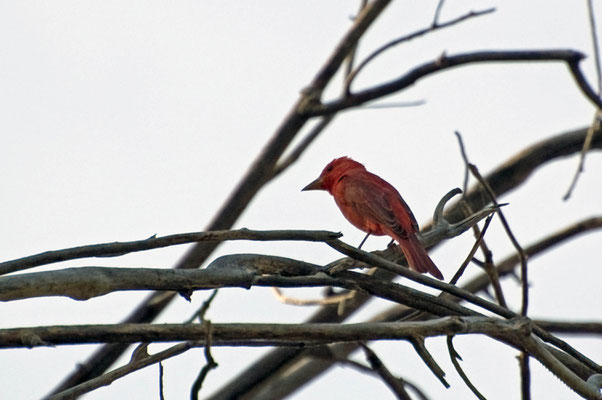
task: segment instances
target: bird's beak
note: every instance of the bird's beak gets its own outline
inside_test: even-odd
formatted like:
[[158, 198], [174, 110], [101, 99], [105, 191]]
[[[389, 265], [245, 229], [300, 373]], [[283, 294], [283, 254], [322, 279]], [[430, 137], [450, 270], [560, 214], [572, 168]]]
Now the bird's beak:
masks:
[[303, 188], [302, 191], [315, 190], [324, 190], [322, 183], [323, 183], [321, 177], [319, 177]]

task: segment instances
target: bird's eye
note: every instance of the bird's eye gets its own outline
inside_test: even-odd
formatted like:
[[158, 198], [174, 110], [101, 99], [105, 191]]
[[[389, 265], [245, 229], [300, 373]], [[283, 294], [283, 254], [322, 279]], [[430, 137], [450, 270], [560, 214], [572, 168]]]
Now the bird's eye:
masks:
[[333, 167], [334, 166], [330, 166], [328, 167], [327, 167], [326, 171], [328, 172], [332, 171]]

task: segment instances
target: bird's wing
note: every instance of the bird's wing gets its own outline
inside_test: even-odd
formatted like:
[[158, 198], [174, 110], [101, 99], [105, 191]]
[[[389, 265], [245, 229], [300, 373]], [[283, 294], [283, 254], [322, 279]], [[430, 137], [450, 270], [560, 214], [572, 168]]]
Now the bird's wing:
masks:
[[409, 231], [413, 233], [418, 231], [418, 225], [411, 211], [396, 189], [376, 175], [368, 173], [355, 176], [346, 176], [343, 183], [345, 184], [344, 196], [346, 203], [353, 203], [354, 207], [358, 212], [390, 229], [402, 238], [407, 238]]

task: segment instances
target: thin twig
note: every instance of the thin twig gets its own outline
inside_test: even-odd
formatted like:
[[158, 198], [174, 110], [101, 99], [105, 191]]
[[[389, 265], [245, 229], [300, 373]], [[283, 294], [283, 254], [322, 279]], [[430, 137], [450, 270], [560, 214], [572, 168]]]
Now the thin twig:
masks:
[[426, 104], [426, 100], [415, 100], [417, 101], [395, 102], [385, 103], [381, 103], [366, 105], [361, 108], [362, 110], [371, 109], [381, 109], [400, 108], [415, 107], [420, 106]]
[[432, 356], [426, 347], [424, 343], [424, 338], [416, 336], [411, 339], [411, 342], [416, 352], [422, 360], [442, 384], [446, 388], [450, 387], [449, 383], [445, 380], [445, 373]]
[[365, 343], [361, 342], [359, 344], [365, 354], [367, 360], [373, 370], [380, 376], [384, 383], [388, 386], [398, 399], [405, 400], [412, 400], [404, 387], [403, 381], [399, 378], [395, 377], [388, 369], [374, 351], [372, 351]]
[[[358, 64], [358, 65], [352, 72], [347, 75], [345, 85], [345, 95], [348, 96], [351, 91], [351, 85], [357, 76], [373, 59], [387, 50], [397, 45], [411, 40], [437, 30], [449, 27], [471, 18], [480, 16], [494, 12], [496, 8], [491, 8], [480, 11], [473, 11], [451, 20], [440, 24], [433, 23], [432, 25], [407, 35], [402, 36], [383, 45], [375, 50], [368, 56]], [[437, 11], [439, 10], [439, 6], [441, 6], [442, 1], [438, 7]], [[437, 12], [435, 18], [439, 17]]]
[[[344, 358], [336, 357], [333, 355], [332, 359], [338, 363], [343, 364], [341, 365], [349, 366], [358, 370], [365, 373], [378, 374], [374, 369], [348, 358]], [[404, 379], [403, 380], [403, 385], [406, 386], [416, 393], [420, 400], [429, 400], [428, 398], [419, 387]], [[361, 342], [358, 342], [358, 346], [362, 344]], [[401, 381], [401, 378], [395, 378], [398, 379]]]
[[587, 135], [584, 140], [582, 149], [579, 156], [579, 162], [570, 185], [567, 191], [563, 197], [563, 200], [566, 201], [571, 197], [572, 193], [575, 188], [578, 181], [579, 177], [584, 170], [584, 165], [587, 152], [590, 150], [593, 139], [595, 134], [600, 132], [602, 113], [599, 108], [595, 113], [594, 118], [587, 132]]
[[528, 353], [524, 352], [521, 352], [518, 357], [520, 369], [521, 385], [521, 400], [531, 400], [531, 389], [530, 391], [531, 378], [529, 362], [530, 357]]
[[163, 381], [164, 375], [164, 368], [162, 362], [163, 361], [159, 361], [159, 396], [160, 400], [165, 400], [164, 391], [164, 379]]
[[483, 228], [480, 233], [473, 246], [469, 253], [449, 283], [452, 285], [456, 284], [468, 265], [473, 259], [474, 255], [478, 249], [493, 217], [493, 214], [486, 218]]
[[202, 387], [203, 383], [207, 376], [210, 371], [218, 367], [218, 365], [215, 361], [211, 353], [212, 339], [213, 334], [212, 323], [206, 319], [203, 323], [206, 327], [206, 331], [204, 352], [206, 363], [200, 371], [191, 388], [191, 396], [190, 396], [192, 400], [198, 400], [198, 395]]
[[441, 11], [443, 7], [445, 0], [439, 0], [438, 4], [436, 8], [432, 24], [432, 27], [437, 27], [439, 24], [439, 20]]
[[131, 373], [161, 361], [178, 355], [192, 348], [193, 342], [187, 342], [178, 344], [158, 353], [138, 359], [105, 374], [91, 379], [78, 385], [72, 387], [48, 397], [48, 400], [64, 400], [73, 399], [90, 392], [103, 386], [107, 386], [118, 379]]
[[[490, 278], [493, 289], [494, 290], [495, 298], [502, 307], [507, 307], [507, 305], [499, 279], [497, 269], [494, 264], [491, 249], [490, 251], [488, 247], [485, 240], [483, 239], [480, 244], [480, 247], [483, 253], [485, 261], [482, 267]], [[482, 236], [477, 225], [472, 227], [475, 232], [475, 235]]]
[[[602, 216], [583, 219], [556, 232], [554, 232], [536, 241], [525, 248], [525, 253], [530, 257], [541, 255], [547, 251], [572, 239], [579, 235], [591, 232], [602, 228]], [[520, 261], [516, 253], [497, 263], [497, 271], [500, 276], [506, 276], [512, 273], [515, 267]], [[474, 293], [484, 289], [490, 282], [487, 276], [483, 275], [474, 279], [463, 287], [467, 290]]]
[[[498, 213], [500, 220], [511, 242], [516, 250], [520, 260], [521, 270], [522, 298], [521, 315], [526, 316], [529, 302], [529, 290], [527, 260], [526, 254], [518, 242], [511, 229], [501, 209]], [[479, 182], [483, 185], [490, 197], [492, 202], [496, 205], [498, 205], [495, 195], [493, 191], [485, 179], [480, 174], [477, 168], [474, 164], [469, 164], [471, 172]]]
[[602, 94], [602, 72], [600, 52], [599, 44], [596, 25], [594, 9], [592, 0], [587, 1], [588, 8], [588, 12], [590, 31], [592, 39], [592, 45], [595, 57], [595, 62], [597, 75], [598, 89], [598, 95]]
[[[497, 271], [493, 264], [492, 255], [484, 239], [484, 232], [481, 232], [477, 223], [472, 228], [477, 239], [477, 243], [475, 245], [479, 244], [485, 257], [485, 262], [482, 267], [487, 273], [490, 278], [498, 304], [503, 307], [507, 307], [497, 272]], [[462, 206], [467, 209], [467, 214], [471, 214], [474, 212], [468, 203], [465, 195], [469, 177], [470, 164], [468, 158], [461, 135], [456, 130], [455, 133], [459, 146], [461, 155], [464, 165], [464, 193], [462, 199]], [[477, 250], [473, 248], [475, 250], [470, 253], [471, 260]], [[457, 273], [462, 273], [464, 269], [460, 268]], [[483, 230], [486, 230], [488, 223], [487, 221]], [[464, 268], [466, 267], [463, 263]]]
[[451, 361], [459, 375], [462, 379], [466, 385], [473, 393], [478, 399], [483, 400], [487, 400], [478, 390], [472, 383], [459, 364], [458, 360], [462, 360], [461, 356], [458, 354], [453, 345], [453, 336], [447, 336], [447, 345]]
[[[511, 230], [503, 212], [500, 209], [498, 212], [500, 220], [510, 240], [519, 256], [521, 267], [522, 298], [521, 313], [522, 316], [526, 316], [529, 302], [529, 293], [527, 263], [527, 258], [525, 253]], [[484, 188], [490, 199], [493, 204], [499, 207], [495, 194], [491, 187], [479, 172], [477, 167], [466, 159], [467, 165], [471, 173]], [[460, 133], [457, 130], [455, 133], [459, 142], [462, 142], [462, 138]]]
[[[468, 188], [469, 177], [468, 158], [462, 138], [457, 130], [454, 133], [457, 138], [461, 156], [464, 166], [463, 192], [463, 196], [462, 197], [464, 202], [466, 203], [466, 195]], [[471, 209], [470, 206], [467, 204], [470, 213]]]
[[211, 304], [218, 293], [219, 289], [215, 289], [209, 297], [204, 301], [203, 302], [200, 308], [188, 319], [184, 322], [184, 324], [188, 324], [193, 322], [194, 320], [198, 318], [201, 323], [205, 320], [205, 315]]
[[[353, 67], [357, 50], [359, 43], [359, 39], [349, 53], [346, 59], [344, 73], [345, 77], [349, 75], [353, 69]], [[352, 20], [355, 20], [360, 13], [366, 8], [368, 1], [366, 0], [362, 0], [360, 3], [358, 12], [356, 16], [352, 17]]]
[[335, 118], [336, 114], [326, 116], [322, 117], [319, 121], [302, 140], [290, 153], [286, 158], [276, 164], [270, 176], [274, 178], [279, 175], [299, 159], [301, 155], [313, 142], [321, 133]]
[[574, 59], [568, 60], [568, 66], [578, 86], [586, 97], [588, 99], [595, 105], [598, 110], [602, 108], [602, 100], [596, 92], [591, 86], [587, 80], [580, 67], [580, 59]]

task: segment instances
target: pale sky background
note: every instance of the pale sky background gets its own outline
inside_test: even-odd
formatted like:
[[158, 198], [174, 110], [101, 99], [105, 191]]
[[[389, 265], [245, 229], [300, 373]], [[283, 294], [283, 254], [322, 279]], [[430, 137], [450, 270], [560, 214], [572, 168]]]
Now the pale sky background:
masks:
[[[49, 250], [101, 242], [137, 240], [151, 236], [203, 230], [350, 24], [358, 2], [325, 1], [128, 1], [0, 1], [0, 112], [2, 180], [0, 225], [1, 261]], [[344, 232], [344, 241], [357, 245], [364, 234], [347, 223], [326, 193], [299, 192], [333, 158], [348, 154], [397, 187], [421, 223], [427, 223], [438, 200], [450, 189], [462, 185], [463, 167], [453, 130], [461, 130], [470, 159], [484, 174], [523, 148], [546, 137], [591, 123], [594, 108], [580, 93], [563, 63], [467, 66], [427, 78], [410, 89], [385, 101], [426, 101], [421, 107], [353, 111], [340, 114], [296, 165], [261, 191], [235, 226], [256, 229], [325, 229]], [[355, 88], [395, 78], [411, 67], [435, 59], [444, 51], [450, 55], [473, 50], [569, 48], [592, 54], [585, 1], [505, 1], [448, 1], [443, 9], [441, 22], [473, 10], [497, 7], [497, 12], [407, 43], [379, 58], [357, 80]], [[577, 165], [577, 156], [545, 166], [520, 189], [504, 197], [506, 218], [523, 246], [578, 220], [601, 213], [602, 157], [592, 152], [571, 201], [561, 201]], [[600, 320], [600, 233], [588, 235], [530, 261], [531, 318]], [[148, 293], [119, 293], [82, 302], [54, 297], [0, 304], [0, 327], [120, 322]], [[94, 346], [0, 350], [2, 398], [40, 399], [93, 351]], [[464, 359], [463, 368], [488, 400], [519, 398], [519, 375], [516, 352], [492, 340], [475, 337], [456, 337], [455, 346]], [[405, 342], [373, 344], [374, 349], [394, 373], [417, 384], [434, 399], [472, 398], [449, 361], [444, 337], [426, 341], [453, 387], [445, 390]], [[213, 322], [300, 322], [315, 310], [279, 304], [268, 289], [222, 289], [207, 315]], [[359, 47], [360, 58], [388, 40], [430, 25], [437, 1], [397, 1], [377, 20]], [[392, 398], [382, 381], [339, 366], [291, 398]], [[321, 244], [232, 242], [220, 247], [211, 259], [227, 253], [261, 252], [325, 264], [340, 255]], [[153, 365], [92, 393], [88, 399], [158, 398], [158, 367]], [[164, 363], [166, 399], [187, 398], [191, 384], [205, 360], [200, 348]], [[36, 270], [82, 266], [172, 267], [186, 249], [182, 246], [111, 259], [79, 260]], [[201, 398], [213, 392], [267, 349], [213, 348], [219, 366], [206, 379]], [[470, 232], [437, 249], [431, 256], [449, 280], [474, 242]], [[533, 399], [578, 398], [556, 378], [532, 360]], [[193, 313], [209, 293], [196, 292], [191, 305], [179, 297], [157, 322], [181, 322]], [[487, 236], [497, 261], [513, 250], [496, 220]], [[602, 360], [601, 340], [569, 337], [567, 341], [596, 361]], [[512, 307], [520, 304], [518, 284], [506, 279], [502, 284]], [[351, 320], [359, 321], [388, 306], [377, 300]], [[382, 249], [389, 239], [370, 238], [366, 250]], [[589, 80], [596, 86], [592, 56], [583, 63]], [[338, 80], [330, 88], [330, 97], [340, 92]], [[602, 6], [598, 5], [597, 18], [602, 25]]]

